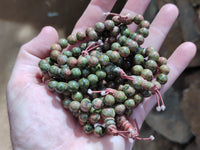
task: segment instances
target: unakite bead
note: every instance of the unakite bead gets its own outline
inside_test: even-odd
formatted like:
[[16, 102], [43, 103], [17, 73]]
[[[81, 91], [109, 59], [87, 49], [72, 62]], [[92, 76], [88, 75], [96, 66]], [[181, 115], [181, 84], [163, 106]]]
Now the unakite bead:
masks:
[[158, 67], [157, 63], [153, 60], [148, 60], [145, 64], [145, 68], [148, 69], [150, 69], [153, 73], [154, 75], [157, 71], [157, 67]]
[[56, 81], [49, 81], [48, 84], [48, 88], [50, 91], [54, 91], [58, 82]]
[[105, 129], [101, 126], [96, 126], [94, 129], [94, 135], [97, 137], [102, 137], [105, 133]]
[[74, 35], [69, 35], [67, 38], [68, 43], [71, 45], [72, 45], [76, 44], [77, 40], [76, 36]]
[[110, 31], [114, 28], [115, 24], [112, 20], [107, 20], [103, 23], [105, 24], [105, 28]]
[[78, 82], [77, 82], [73, 80], [69, 81], [67, 85], [67, 89], [71, 92], [75, 92], [78, 91], [79, 87], [79, 86]]
[[140, 33], [145, 39], [149, 34], [149, 30], [146, 28], [140, 28], [138, 31], [139, 35]]
[[125, 85], [123, 89], [123, 91], [126, 95], [128, 97], [132, 97], [135, 93], [136, 92], [134, 88], [129, 85]]
[[115, 104], [115, 100], [114, 96], [113, 96], [109, 94], [105, 96], [104, 101], [104, 102], [106, 106], [113, 106]]
[[81, 106], [80, 106], [82, 111], [85, 112], [89, 112], [92, 106], [92, 105], [91, 101], [87, 98], [84, 98], [81, 102]]
[[143, 98], [142, 94], [138, 93], [139, 94], [135, 94], [133, 98], [136, 104], [137, 105], [142, 102], [143, 102]]
[[103, 118], [112, 117], [114, 118], [115, 116], [115, 110], [112, 108], [105, 108], [103, 109], [102, 110], [101, 115]]
[[158, 61], [157, 62], [159, 66], [164, 65], [168, 64], [167, 63], [167, 59], [164, 57], [159, 57]]
[[159, 57], [159, 53], [156, 51], [151, 51], [148, 55], [148, 59], [151, 60], [158, 61]]
[[85, 40], [86, 36], [85, 32], [79, 31], [78, 33], [77, 31], [76, 38], [80, 41], [81, 41]]
[[90, 83], [88, 80], [89, 79], [83, 78], [81, 78], [78, 82], [81, 89], [87, 89], [89, 87]]
[[168, 80], [167, 75], [160, 73], [162, 74], [158, 74], [157, 79], [157, 81], [161, 84], [165, 84], [167, 81]]
[[92, 102], [92, 107], [96, 109], [101, 109], [102, 108], [104, 104], [103, 105], [103, 100], [99, 98], [95, 98]]
[[97, 72], [95, 73], [97, 76], [99, 80], [105, 79], [106, 77], [106, 72], [101, 70], [97, 70], [99, 71], [95, 71]]
[[87, 47], [87, 43], [82, 43], [80, 46], [81, 50], [85, 50]]
[[127, 37], [129, 37], [130, 33], [130, 30], [127, 28], [126, 28], [121, 31], [121, 35], [123, 35]]
[[134, 99], [128, 99], [124, 102], [124, 106], [125, 105], [127, 109], [131, 109], [135, 107], [135, 103]]
[[53, 77], [58, 77], [60, 72], [60, 68], [58, 66], [52, 65], [51, 67], [50, 65], [49, 71], [49, 75]]
[[130, 39], [128, 41], [128, 38], [125, 44], [125, 46], [127, 46], [130, 50], [132, 52], [136, 52], [138, 48], [138, 46], [137, 42]]
[[80, 92], [76, 92], [72, 94], [72, 98], [73, 100], [81, 102], [81, 101], [83, 98], [83, 94]]
[[143, 69], [141, 73], [141, 76], [145, 79], [149, 81], [151, 81], [153, 78], [153, 74], [151, 70], [149, 69]]
[[104, 23], [100, 22], [97, 22], [95, 25], [95, 31], [99, 32], [103, 32], [105, 30], [105, 26]]
[[97, 40], [98, 39], [98, 35], [96, 31], [93, 30], [88, 32], [88, 36], [90, 39], [91, 40]]
[[149, 47], [147, 47], [146, 50], [146, 55], [148, 56], [150, 52], [155, 51], [157, 50], [153, 47], [151, 46]]
[[81, 52], [81, 49], [78, 47], [73, 47], [71, 51], [73, 56], [76, 57], [80, 56]]
[[121, 46], [118, 42], [114, 42], [111, 46], [111, 50], [115, 51], [119, 51], [119, 50]]
[[133, 40], [135, 39], [135, 37], [139, 34], [135, 32], [132, 33], [130, 33], [129, 38]]
[[134, 57], [134, 63], [137, 65], [142, 65], [144, 62], [144, 57], [140, 54], [136, 54]]
[[121, 103], [123, 103], [127, 98], [124, 92], [122, 91], [116, 91], [114, 94], [114, 95], [116, 102]]
[[146, 28], [149, 29], [150, 25], [149, 21], [146, 20], [142, 20], [144, 21], [141, 21], [139, 25], [141, 29], [142, 28]]
[[93, 126], [91, 124], [87, 124], [83, 126], [83, 131], [87, 134], [91, 134], [93, 131]]
[[67, 67], [63, 67], [60, 72], [60, 76], [63, 78], [68, 79], [68, 78], [71, 74], [71, 72], [69, 68]]
[[99, 122], [101, 118], [100, 114], [96, 113], [92, 114], [90, 114], [89, 121], [91, 124], [94, 124]]
[[125, 105], [121, 104], [119, 104], [115, 106], [115, 110], [116, 114], [121, 115], [123, 115], [126, 109]]
[[144, 68], [140, 65], [134, 65], [131, 70], [134, 75], [141, 75], [141, 73], [143, 69]]
[[79, 57], [77, 61], [77, 66], [81, 68], [87, 67], [86, 66], [88, 63], [88, 59], [86, 57], [80, 56]]
[[159, 69], [159, 72], [164, 74], [167, 75], [170, 71], [170, 70], [169, 66], [165, 65], [161, 65]]
[[141, 93], [143, 96], [144, 97], [148, 97], [152, 95], [152, 92], [149, 90], [143, 90], [145, 91], [141, 91]]
[[83, 69], [82, 70], [82, 75], [83, 77], [87, 77], [90, 73], [89, 69], [85, 69], [87, 68]]
[[137, 45], [142, 45], [144, 42], [144, 37], [140, 34], [139, 34], [135, 37], [135, 41], [139, 44]]
[[86, 123], [89, 119], [89, 115], [86, 113], [81, 113], [79, 116], [79, 121], [82, 121], [80, 122]]
[[50, 64], [45, 61], [45, 63], [43, 60], [39, 62], [39, 66], [41, 70], [43, 73], [47, 73], [48, 72], [50, 68]]
[[62, 48], [66, 48], [68, 46], [68, 42], [67, 39], [63, 38], [61, 38], [61, 40], [60, 38], [58, 42]]
[[111, 62], [115, 62], [119, 61], [120, 57], [120, 54], [116, 51], [112, 51], [111, 56], [110, 54], [109, 58]]
[[117, 37], [118, 36], [120, 32], [120, 28], [117, 26], [113, 26], [115, 27], [111, 30], [113, 31], [110, 31], [110, 35], [114, 37]]
[[119, 41], [120, 45], [125, 45], [127, 38], [127, 37], [123, 35], [118, 38], [118, 43]]
[[63, 55], [66, 55], [68, 57], [72, 57], [72, 52], [67, 50], [63, 52]]
[[74, 57], [69, 57], [67, 60], [67, 65], [72, 68], [76, 66], [77, 62], [77, 59]]
[[134, 18], [134, 16], [130, 13], [126, 13], [125, 12], [124, 17], [126, 17], [126, 19], [122, 20], [122, 24], [123, 23], [127, 25], [131, 24], [133, 22]]
[[113, 16], [112, 20], [114, 21], [115, 25], [119, 25], [121, 23], [119, 19], [119, 16]]
[[99, 59], [97, 57], [93, 56], [91, 56], [88, 60], [89, 67], [90, 66], [94, 66], [98, 65], [99, 61]]
[[78, 68], [75, 68], [71, 69], [71, 77], [73, 78], [77, 78], [81, 77], [81, 70]]
[[53, 51], [54, 50], [61, 51], [62, 49], [62, 48], [59, 44], [55, 43], [57, 44], [53, 44], [50, 49]]
[[88, 36], [88, 35], [90, 31], [94, 31], [94, 28], [90, 27], [86, 28], [86, 31], [85, 32], [87, 36]]
[[130, 54], [130, 49], [126, 46], [122, 46], [121, 48], [120, 46], [119, 52], [122, 57], [128, 57]]
[[144, 17], [143, 16], [138, 14], [138, 15], [135, 16], [133, 20], [136, 24], [140, 24], [144, 19]]
[[59, 55], [58, 55], [57, 59], [57, 63], [60, 65], [62, 65], [66, 64], [67, 60], [68, 59], [66, 55], [61, 55], [63, 54]]
[[57, 50], [52, 50], [50, 54], [50, 58], [55, 61], [57, 61], [57, 57], [61, 54], [61, 52]]
[[95, 74], [91, 74], [86, 78], [89, 80], [90, 84], [96, 84], [98, 82], [98, 78]]
[[67, 98], [65, 98], [62, 102], [62, 104], [65, 109], [69, 109], [69, 106], [72, 101], [71, 99]]
[[53, 65], [54, 63], [54, 62], [50, 57], [46, 57], [45, 59], [48, 64]]
[[57, 91], [55, 92], [61, 93], [65, 92], [67, 89], [67, 83], [63, 82], [58, 82], [55, 89]]

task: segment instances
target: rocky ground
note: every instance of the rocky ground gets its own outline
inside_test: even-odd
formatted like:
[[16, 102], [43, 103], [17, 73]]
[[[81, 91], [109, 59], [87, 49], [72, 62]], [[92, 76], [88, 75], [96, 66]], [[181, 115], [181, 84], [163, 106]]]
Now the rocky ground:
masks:
[[[46, 25], [53, 25], [58, 31], [61, 38], [70, 33], [75, 23], [89, 2], [89, 0], [74, 0], [73, 2], [50, 0], [40, 1], [28, 0], [11, 0], [7, 1], [1, 2], [0, 9], [0, 43], [1, 47], [0, 54], [0, 68], [2, 68], [0, 79], [0, 96], [0, 148], [2, 150], [7, 150], [12, 149], [9, 136], [9, 127], [6, 103], [6, 86], [20, 46], [28, 41], [38, 34], [41, 28]], [[169, 150], [196, 150], [200, 149], [200, 120], [199, 116], [200, 97], [197, 92], [200, 92], [200, 81], [199, 77], [200, 73], [200, 49], [198, 49], [197, 55], [193, 60], [188, 67], [176, 82], [168, 91], [164, 96], [167, 107], [167, 112], [159, 113], [153, 110], [147, 118], [142, 128], [141, 133], [142, 136], [147, 136], [150, 134], [154, 134], [156, 138], [155, 142], [136, 142], [134, 150], [142, 150], [146, 149], [151, 150], [158, 150], [162, 149]], [[163, 4], [170, 2], [177, 4], [180, 10], [180, 14], [178, 19], [171, 30], [162, 47], [161, 50], [162, 55], [168, 57], [179, 44], [187, 40], [195, 42], [199, 48], [200, 38], [200, 0], [153, 0], [146, 13], [146, 18], [151, 21], [155, 15]], [[120, 10], [125, 2], [125, 0], [118, 1], [113, 11], [116, 12]]]

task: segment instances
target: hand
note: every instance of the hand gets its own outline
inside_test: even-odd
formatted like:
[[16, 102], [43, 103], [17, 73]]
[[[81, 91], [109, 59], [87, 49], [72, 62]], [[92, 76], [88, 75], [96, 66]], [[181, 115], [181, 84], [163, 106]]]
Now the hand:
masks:
[[[77, 122], [68, 111], [64, 110], [60, 103], [55, 95], [47, 90], [45, 85], [41, 82], [41, 72], [38, 66], [39, 60], [49, 55], [50, 50], [49, 49], [52, 44], [58, 42], [58, 35], [54, 28], [50, 27], [44, 27], [39, 35], [29, 42], [21, 47], [11, 76], [7, 88], [8, 111], [11, 129], [11, 138], [14, 149], [35, 149], [39, 150], [43, 149], [48, 150], [52, 149], [57, 150], [64, 149], [62, 150], [70, 149], [74, 150], [79, 149], [113, 149], [117, 150], [130, 149], [133, 145], [126, 140], [119, 136], [106, 136], [102, 138], [97, 138], [93, 136], [84, 134], [82, 130]], [[167, 34], [178, 15], [178, 10], [176, 6], [168, 3], [167, 5], [163, 6], [155, 18], [150, 28], [150, 35], [146, 40], [142, 47], [153, 46], [158, 50], [159, 50]], [[168, 76], [168, 82], [161, 88], [161, 93], [164, 93], [173, 83], [186, 67], [195, 54], [196, 48], [194, 44], [190, 42], [185, 42], [178, 47], [168, 60], [168, 64], [171, 70]], [[105, 20], [103, 13], [111, 10], [116, 0], [92, 0], [90, 4], [76, 25], [73, 32], [84, 31], [86, 27], [93, 26], [96, 22]], [[145, 118], [156, 102], [155, 96], [151, 96], [136, 108], [135, 108], [130, 120], [136, 119], [140, 128]], [[150, 0], [139, 1], [137, 0], [129, 0], [122, 11], [122, 13], [126, 12], [130, 12], [133, 14], [143, 14]], [[134, 24], [130, 28], [132, 32], [137, 28]]]

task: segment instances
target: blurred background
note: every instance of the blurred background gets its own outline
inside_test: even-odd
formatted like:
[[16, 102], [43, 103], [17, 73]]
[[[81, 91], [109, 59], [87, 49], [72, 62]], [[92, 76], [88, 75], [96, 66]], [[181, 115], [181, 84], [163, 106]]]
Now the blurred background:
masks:
[[[167, 106], [167, 111], [158, 114], [154, 109], [147, 117], [141, 131], [141, 136], [147, 136], [151, 134], [154, 134], [156, 138], [153, 142], [149, 141], [145, 142], [137, 141], [133, 150], [158, 150], [162, 149], [169, 150], [199, 150], [200, 148], [200, 95], [199, 96], [200, 90], [200, 0], [152, 0], [145, 14], [145, 18], [150, 21], [152, 21], [156, 14], [163, 5], [167, 3], [174, 3], [179, 7], [180, 13], [178, 18], [167, 37], [160, 51], [162, 56], [169, 57], [177, 46], [184, 41], [191, 41], [195, 42], [198, 48], [197, 54], [188, 67], [183, 73], [172, 87], [167, 91], [163, 97]], [[0, 79], [0, 144], [0, 150], [10, 150], [12, 147], [10, 142], [9, 127], [6, 102], [6, 86], [8, 81], [18, 52], [21, 45], [27, 42], [37, 35], [43, 26], [50, 25], [57, 29], [60, 37], [66, 37], [72, 30], [75, 23], [81, 15], [84, 10], [87, 6], [90, 0], [75, 0], [71, 1], [67, 0], [14, 0], [8, 0], [6, 1], [0, 0], [0, 43], [1, 47], [0, 54], [0, 68], [2, 68]], [[118, 0], [112, 12], [120, 12], [127, 0]]]

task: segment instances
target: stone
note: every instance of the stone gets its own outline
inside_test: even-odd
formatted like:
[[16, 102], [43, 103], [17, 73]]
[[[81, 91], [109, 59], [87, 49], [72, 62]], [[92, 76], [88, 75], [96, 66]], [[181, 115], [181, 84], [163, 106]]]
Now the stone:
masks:
[[184, 117], [180, 109], [179, 102], [180, 97], [180, 93], [174, 90], [172, 86], [164, 95], [163, 98], [165, 102], [166, 106], [166, 111], [162, 112], [158, 112], [153, 109], [153, 111], [147, 116], [146, 120], [145, 120], [148, 125], [157, 132], [164, 136], [166, 138], [170, 140], [181, 144], [186, 143], [192, 138], [192, 134], [189, 125], [187, 121]]
[[200, 104], [200, 79], [199, 77], [200, 71], [194, 73], [187, 78], [185, 78], [193, 81], [191, 82], [190, 83], [189, 88], [185, 89], [183, 93], [183, 96], [181, 104], [181, 108], [191, 127], [192, 132], [196, 138], [195, 137], [196, 142], [199, 146], [200, 148], [200, 116], [199, 118], [200, 110], [199, 108]]

